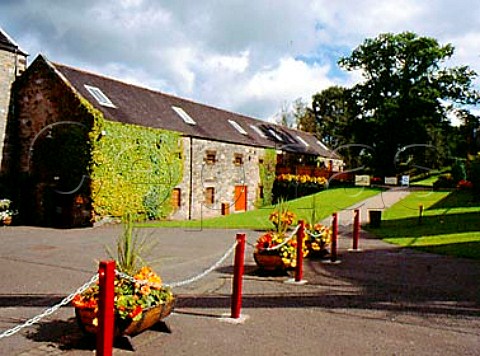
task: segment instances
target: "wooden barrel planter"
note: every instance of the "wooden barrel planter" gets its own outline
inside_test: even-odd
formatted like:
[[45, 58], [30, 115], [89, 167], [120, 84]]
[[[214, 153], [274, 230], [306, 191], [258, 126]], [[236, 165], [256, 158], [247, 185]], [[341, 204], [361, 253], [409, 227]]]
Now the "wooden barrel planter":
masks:
[[[142, 316], [140, 320], [135, 321], [131, 319], [122, 319], [117, 317], [115, 320], [115, 336], [134, 336], [150, 328], [170, 315], [174, 307], [175, 299], [173, 298], [164, 304], [151, 307], [142, 311]], [[99, 325], [95, 321], [97, 314], [93, 308], [75, 308], [75, 313], [77, 322], [83, 332], [87, 334], [96, 334]]]
[[287, 269], [282, 259], [278, 254], [274, 254], [264, 253], [258, 251], [254, 251], [254, 259], [257, 265], [261, 270], [268, 271], [283, 271]]

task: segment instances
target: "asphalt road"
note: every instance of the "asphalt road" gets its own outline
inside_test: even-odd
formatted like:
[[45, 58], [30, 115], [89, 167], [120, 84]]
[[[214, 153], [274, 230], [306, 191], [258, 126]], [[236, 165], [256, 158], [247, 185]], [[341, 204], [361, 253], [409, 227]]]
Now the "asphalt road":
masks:
[[[241, 324], [229, 323], [230, 303], [232, 272], [232, 257], [203, 279], [175, 290], [177, 297], [176, 311], [166, 321], [172, 333], [150, 330], [133, 338], [137, 355], [428, 355], [480, 355], [480, 262], [445, 257], [402, 249], [371, 238], [362, 232], [360, 243], [361, 252], [348, 252], [351, 240], [348, 222], [343, 222], [339, 244], [340, 265], [309, 260], [305, 261], [304, 278], [308, 283], [302, 286], [283, 283], [291, 276], [269, 276], [259, 275], [252, 257], [252, 249], [247, 247], [242, 316], [247, 319]], [[48, 307], [57, 303], [84, 283], [96, 272], [99, 260], [106, 259], [105, 246], [112, 246], [120, 231], [119, 226], [105, 226], [96, 228], [65, 230], [25, 227], [0, 227], [0, 260], [0, 332], [13, 327], [38, 314]], [[155, 268], [166, 282], [181, 281], [197, 274], [214, 264], [234, 243], [236, 230], [151, 229], [140, 232], [156, 243], [151, 255]], [[95, 346], [91, 340], [84, 338], [75, 322], [73, 307], [67, 306], [36, 324], [0, 341], [0, 355], [90, 355]], [[247, 237], [252, 243], [260, 233], [247, 230]], [[127, 354], [132, 352], [116, 348], [113, 354]]]

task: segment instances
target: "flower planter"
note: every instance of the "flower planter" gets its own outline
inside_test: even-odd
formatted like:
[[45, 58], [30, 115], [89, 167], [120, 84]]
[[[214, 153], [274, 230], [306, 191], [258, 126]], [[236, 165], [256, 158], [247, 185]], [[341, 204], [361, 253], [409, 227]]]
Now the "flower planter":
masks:
[[2, 225], [7, 226], [11, 225], [12, 221], [12, 217], [10, 216], [6, 216], [8, 217], [4, 217], [1, 221]]
[[263, 253], [256, 251], [254, 253], [254, 259], [258, 267], [263, 270], [268, 271], [274, 271], [285, 270], [286, 267], [282, 259], [279, 255], [275, 254], [271, 254]]
[[[137, 335], [145, 330], [150, 328], [157, 323], [164, 320], [172, 312], [174, 305], [174, 299], [172, 299], [163, 304], [162, 304], [143, 310], [141, 319], [136, 321], [129, 319], [123, 319], [116, 317], [115, 320], [115, 336], [122, 336], [126, 335], [131, 336]], [[99, 325], [94, 321], [97, 316], [97, 314], [93, 308], [80, 308], [76, 307], [75, 311], [77, 322], [84, 333], [89, 334], [96, 334]]]

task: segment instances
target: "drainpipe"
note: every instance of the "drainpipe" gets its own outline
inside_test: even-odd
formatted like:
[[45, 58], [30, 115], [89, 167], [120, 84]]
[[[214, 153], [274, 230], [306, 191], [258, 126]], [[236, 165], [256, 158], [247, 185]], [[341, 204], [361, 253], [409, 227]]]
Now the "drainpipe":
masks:
[[188, 220], [192, 220], [192, 215], [193, 195], [193, 139], [190, 135], [190, 150], [189, 161], [190, 159], [189, 166], [189, 197], [188, 202], [189, 200], [188, 213]]

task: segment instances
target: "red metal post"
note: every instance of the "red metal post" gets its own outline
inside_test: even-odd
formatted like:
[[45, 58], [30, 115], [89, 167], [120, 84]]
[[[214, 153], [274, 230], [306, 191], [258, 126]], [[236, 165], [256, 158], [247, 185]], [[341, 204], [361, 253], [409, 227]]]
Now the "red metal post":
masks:
[[245, 234], [237, 234], [236, 236], [237, 246], [236, 244], [234, 263], [234, 269], [233, 288], [231, 302], [231, 319], [238, 319], [241, 313], [242, 297], [242, 288], [244, 269], [245, 238]]
[[332, 235], [330, 259], [332, 263], [337, 261], [337, 248], [338, 228], [338, 215], [336, 212], [332, 214], [333, 221], [332, 219]]
[[99, 267], [99, 293], [98, 330], [96, 339], [97, 355], [102, 356], [111, 356], [113, 351], [114, 325], [114, 290], [115, 268], [115, 261], [101, 261]]
[[358, 248], [359, 237], [360, 227], [360, 210], [355, 208], [354, 213], [353, 233], [353, 250], [357, 250]]
[[299, 282], [302, 281], [303, 277], [303, 241], [305, 234], [305, 223], [302, 219], [299, 222], [299, 228], [297, 232], [297, 243], [296, 260], [295, 281], [295, 282]]

